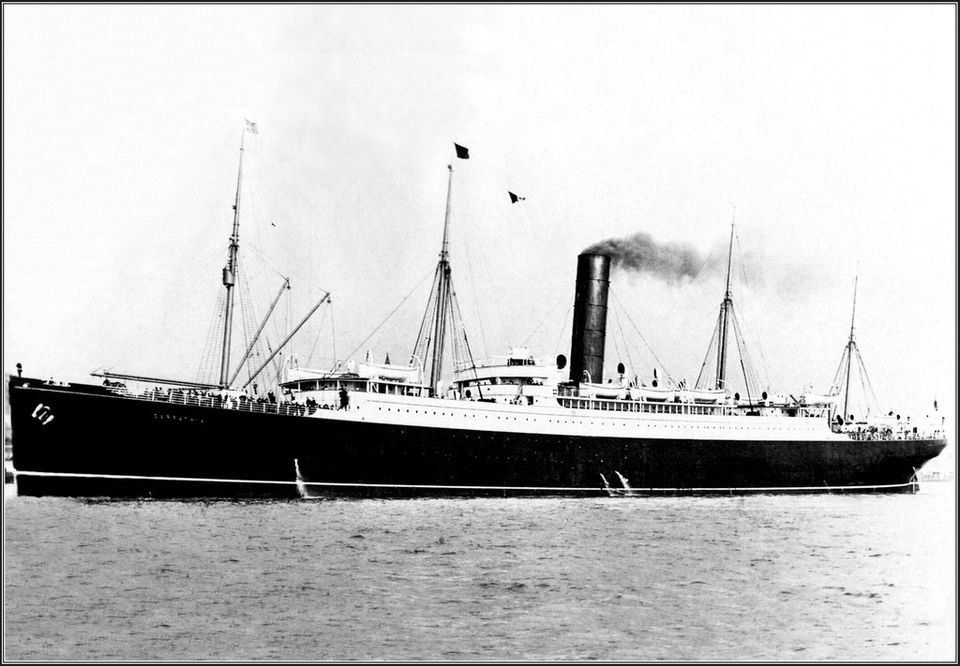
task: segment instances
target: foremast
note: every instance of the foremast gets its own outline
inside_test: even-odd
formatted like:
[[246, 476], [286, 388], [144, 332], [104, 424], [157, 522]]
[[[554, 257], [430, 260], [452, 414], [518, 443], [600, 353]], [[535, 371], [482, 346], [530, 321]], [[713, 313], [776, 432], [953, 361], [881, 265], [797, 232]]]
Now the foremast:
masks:
[[228, 261], [223, 270], [222, 281], [226, 291], [226, 296], [224, 310], [224, 326], [221, 365], [219, 384], [221, 388], [229, 387], [229, 362], [231, 346], [232, 320], [234, 307], [234, 288], [236, 281], [238, 252], [239, 248], [239, 218], [241, 195], [241, 186], [243, 170], [244, 142], [247, 129], [247, 120], [242, 133], [235, 200], [233, 207], [233, 223], [232, 232], [229, 240]]

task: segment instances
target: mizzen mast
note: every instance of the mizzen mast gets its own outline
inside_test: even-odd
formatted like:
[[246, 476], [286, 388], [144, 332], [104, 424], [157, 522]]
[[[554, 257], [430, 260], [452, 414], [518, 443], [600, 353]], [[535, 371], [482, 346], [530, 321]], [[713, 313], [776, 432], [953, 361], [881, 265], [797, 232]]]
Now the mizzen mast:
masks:
[[854, 338], [854, 328], [856, 305], [858, 274], [855, 278], [853, 305], [851, 319], [850, 333], [846, 349], [847, 359], [845, 378], [845, 384], [843, 416], [845, 422], [848, 417], [848, 404], [850, 380], [850, 376], [853, 354], [856, 350], [856, 344]]
[[762, 385], [747, 352], [747, 342], [739, 323], [733, 301], [731, 288], [732, 268], [732, 252], [735, 235], [735, 225], [732, 221], [728, 256], [725, 293], [717, 320], [696, 384], [697, 389], [707, 389], [726, 390], [730, 387], [728, 381], [728, 343], [732, 338], [736, 345], [748, 403], [752, 403], [754, 396], [766, 401], [766, 393], [761, 390]]

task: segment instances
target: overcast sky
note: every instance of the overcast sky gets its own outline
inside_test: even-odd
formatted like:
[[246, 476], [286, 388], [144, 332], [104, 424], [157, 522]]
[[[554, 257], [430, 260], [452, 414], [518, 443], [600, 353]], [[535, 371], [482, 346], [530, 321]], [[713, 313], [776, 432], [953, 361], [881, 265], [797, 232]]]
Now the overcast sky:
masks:
[[[293, 350], [321, 366], [349, 353], [410, 293], [414, 292], [366, 345], [398, 362], [411, 352], [440, 246], [447, 179], [454, 141], [470, 148], [471, 160], [454, 160], [452, 273], [476, 355], [503, 354], [524, 340], [539, 357], [569, 352], [569, 311], [578, 252], [597, 241], [643, 231], [658, 242], [686, 244], [704, 258], [722, 256], [736, 218], [734, 297], [758, 366], [776, 390], [828, 389], [849, 332], [853, 282], [858, 266], [857, 339], [882, 408], [921, 412], [956, 401], [956, 8], [952, 6], [683, 6], [6, 6], [4, 10], [3, 370], [82, 381], [95, 368], [196, 379], [219, 292], [230, 226], [243, 117], [256, 122], [260, 133], [247, 139], [240, 237], [258, 321], [285, 274], [294, 287], [270, 336], [275, 341], [328, 289], [333, 298], [304, 329]], [[608, 368], [626, 360], [643, 377], [655, 363], [633, 324], [673, 375], [693, 380], [700, 370], [723, 294], [723, 274], [710, 270], [678, 282], [614, 271], [613, 290], [625, 311], [608, 328]], [[527, 199], [511, 205], [508, 189]]]

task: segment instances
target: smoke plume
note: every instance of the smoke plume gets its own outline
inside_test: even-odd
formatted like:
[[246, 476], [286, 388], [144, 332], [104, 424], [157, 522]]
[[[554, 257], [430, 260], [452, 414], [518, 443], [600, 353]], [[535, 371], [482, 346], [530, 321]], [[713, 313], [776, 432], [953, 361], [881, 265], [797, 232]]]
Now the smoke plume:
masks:
[[705, 259], [689, 245], [676, 243], [657, 243], [646, 232], [639, 232], [623, 238], [612, 238], [597, 243], [584, 250], [582, 254], [603, 254], [610, 257], [612, 265], [627, 270], [646, 273], [672, 281], [678, 281], [684, 278], [695, 279], [704, 267]]

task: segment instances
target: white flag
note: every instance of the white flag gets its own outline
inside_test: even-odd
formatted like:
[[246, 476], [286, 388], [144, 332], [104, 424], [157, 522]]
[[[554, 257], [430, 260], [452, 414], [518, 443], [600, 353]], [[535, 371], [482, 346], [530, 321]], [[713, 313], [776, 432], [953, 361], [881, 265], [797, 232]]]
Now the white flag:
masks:
[[259, 134], [256, 123], [250, 121], [245, 118], [246, 127], [247, 131], [251, 132], [253, 134]]

